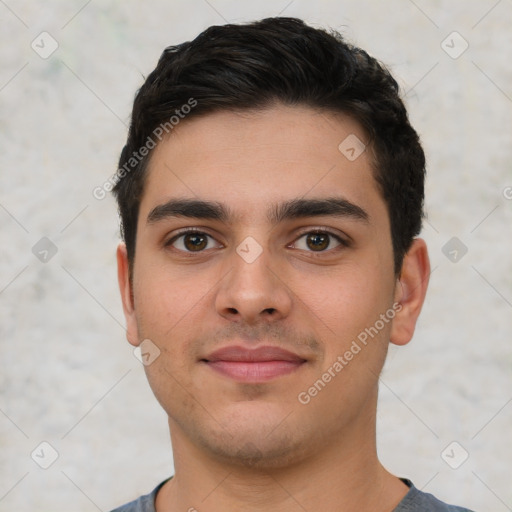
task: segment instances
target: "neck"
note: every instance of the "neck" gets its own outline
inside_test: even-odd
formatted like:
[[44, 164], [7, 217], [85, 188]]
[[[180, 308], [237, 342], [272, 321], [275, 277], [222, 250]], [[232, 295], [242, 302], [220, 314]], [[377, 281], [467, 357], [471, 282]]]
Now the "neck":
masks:
[[220, 512], [228, 510], [292, 512], [301, 510], [346, 511], [358, 510], [362, 512], [373, 510], [392, 511], [407, 492], [408, 488], [397, 478], [386, 471], [378, 461], [375, 440], [375, 419], [367, 418], [366, 426], [358, 422], [357, 428], [348, 428], [332, 442], [316, 447], [298, 460], [280, 466], [274, 465], [266, 467], [259, 462], [258, 467], [244, 465], [237, 461], [222, 460], [192, 442], [179, 427], [170, 420], [170, 425], [175, 468], [175, 477], [163, 486], [157, 496], [157, 512], [176, 510]]

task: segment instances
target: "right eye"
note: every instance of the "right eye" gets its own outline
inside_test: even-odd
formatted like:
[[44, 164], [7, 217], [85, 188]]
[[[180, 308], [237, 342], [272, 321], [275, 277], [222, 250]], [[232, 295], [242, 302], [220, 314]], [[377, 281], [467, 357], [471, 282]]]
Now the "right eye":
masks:
[[213, 237], [203, 232], [192, 230], [183, 232], [170, 239], [166, 244], [166, 246], [171, 246], [176, 249], [185, 252], [201, 252], [208, 249], [217, 248], [221, 246]]

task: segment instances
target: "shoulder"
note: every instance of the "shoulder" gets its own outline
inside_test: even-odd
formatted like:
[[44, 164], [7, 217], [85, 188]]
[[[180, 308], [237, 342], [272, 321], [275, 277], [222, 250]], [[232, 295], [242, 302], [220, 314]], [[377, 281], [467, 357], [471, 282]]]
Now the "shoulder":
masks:
[[155, 499], [157, 494], [160, 489], [167, 481], [166, 479], [165, 481], [160, 483], [156, 488], [148, 494], [142, 496], [126, 504], [112, 510], [111, 512], [155, 512]]
[[422, 492], [415, 487], [411, 482], [404, 479], [403, 481], [410, 487], [409, 491], [393, 512], [473, 512], [466, 508], [448, 504], [441, 501], [431, 494]]

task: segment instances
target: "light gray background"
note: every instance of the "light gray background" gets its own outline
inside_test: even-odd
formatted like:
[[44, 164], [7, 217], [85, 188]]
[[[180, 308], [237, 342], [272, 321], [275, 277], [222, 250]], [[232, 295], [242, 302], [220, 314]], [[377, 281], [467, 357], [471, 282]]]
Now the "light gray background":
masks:
[[[422, 138], [428, 157], [427, 205], [428, 219], [423, 234], [429, 245], [433, 271], [428, 298], [412, 344], [392, 349], [382, 379], [378, 429], [379, 453], [386, 466], [396, 474], [411, 478], [417, 486], [442, 498], [481, 511], [512, 511], [511, 463], [512, 449], [511, 304], [512, 300], [510, 223], [512, 216], [511, 134], [512, 114], [512, 1], [464, 1], [259, 1], [197, 0], [164, 2], [109, 1], [41, 2], [0, 0], [0, 221], [1, 225], [0, 296], [0, 392], [0, 511], [105, 511], [149, 490], [172, 473], [172, 457], [165, 416], [151, 394], [141, 366], [124, 337], [124, 322], [117, 290], [114, 254], [119, 235], [114, 199], [95, 200], [91, 192], [115, 171], [119, 151], [124, 143], [133, 96], [165, 46], [193, 38], [207, 26], [277, 15], [301, 16], [311, 24], [339, 29], [352, 41], [387, 63], [402, 84], [412, 121]], [[43, 440], [51, 444], [60, 456], [47, 470], [40, 468], [30, 455]], [[470, 44], [468, 49], [456, 59], [446, 53], [441, 44], [455, 30]], [[57, 246], [58, 253], [44, 264], [32, 252], [32, 247], [45, 235]], [[469, 251], [452, 263], [441, 249], [456, 236]], [[446, 452], [457, 463], [466, 449], [470, 457], [457, 469], [452, 469], [440, 455], [453, 440], [462, 446]], [[48, 39], [40, 41], [45, 30], [58, 42], [58, 49], [45, 60], [30, 47], [33, 40], [41, 52], [50, 48]], [[448, 38], [443, 46], [454, 54], [464, 46], [458, 35]], [[41, 463], [50, 461], [51, 450], [38, 448], [34, 457]]]

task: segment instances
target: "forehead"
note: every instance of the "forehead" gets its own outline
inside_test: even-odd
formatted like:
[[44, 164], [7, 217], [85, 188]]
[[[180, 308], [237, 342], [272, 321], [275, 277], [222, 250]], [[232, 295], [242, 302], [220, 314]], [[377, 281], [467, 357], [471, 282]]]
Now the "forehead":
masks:
[[353, 158], [361, 149], [359, 141], [365, 141], [366, 137], [360, 125], [349, 117], [308, 108], [278, 105], [261, 111], [219, 112], [183, 121], [171, 134], [156, 147], [150, 161], [140, 213], [142, 218], [156, 204], [164, 202], [173, 197], [197, 198], [229, 203], [230, 209], [243, 216], [254, 217], [264, 206], [298, 198], [343, 196], [355, 203], [371, 203], [373, 209], [385, 214], [385, 206], [377, 188], [372, 172], [370, 152], [368, 148], [357, 157]]

